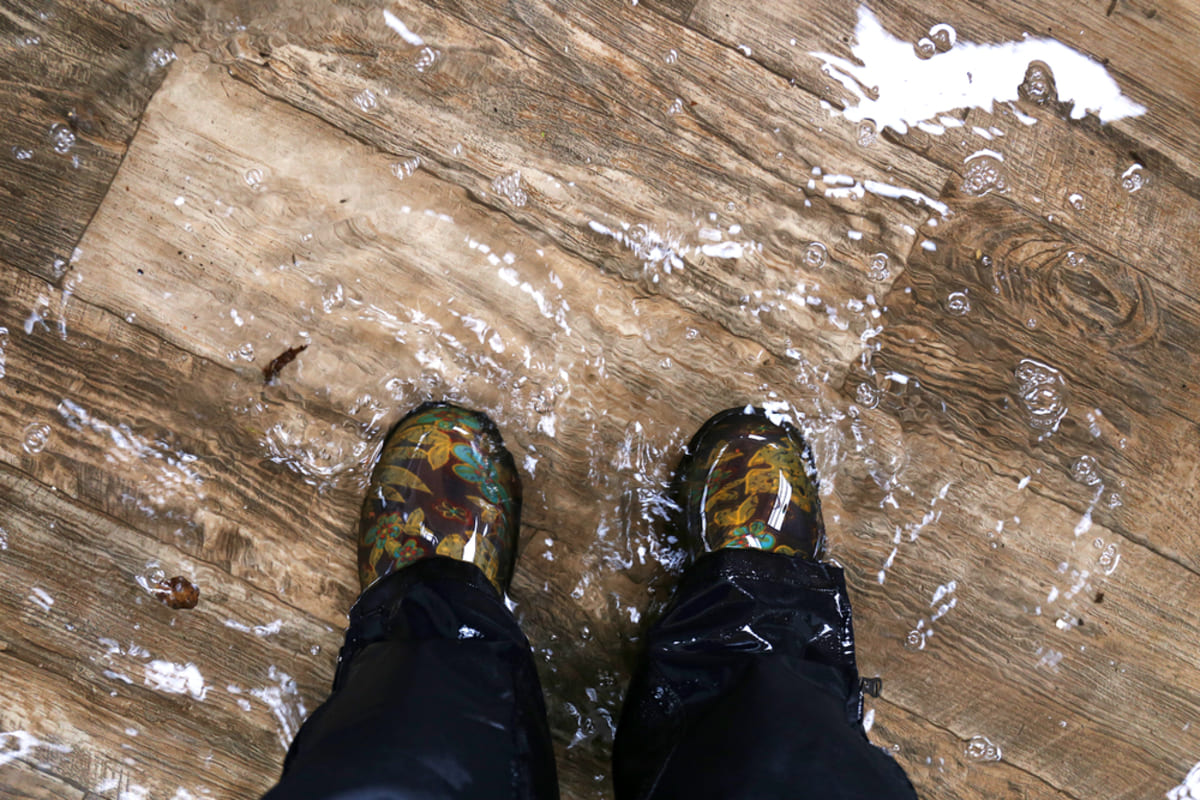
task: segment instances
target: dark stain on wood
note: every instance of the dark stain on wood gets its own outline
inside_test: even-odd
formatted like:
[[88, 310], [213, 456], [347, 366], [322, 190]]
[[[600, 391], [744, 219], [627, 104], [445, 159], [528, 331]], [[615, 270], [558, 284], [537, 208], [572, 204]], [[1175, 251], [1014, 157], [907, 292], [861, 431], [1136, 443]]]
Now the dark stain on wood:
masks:
[[308, 348], [307, 344], [289, 348], [273, 359], [267, 367], [263, 368], [264, 381], [266, 385], [274, 385], [281, 370], [290, 363], [302, 352]]

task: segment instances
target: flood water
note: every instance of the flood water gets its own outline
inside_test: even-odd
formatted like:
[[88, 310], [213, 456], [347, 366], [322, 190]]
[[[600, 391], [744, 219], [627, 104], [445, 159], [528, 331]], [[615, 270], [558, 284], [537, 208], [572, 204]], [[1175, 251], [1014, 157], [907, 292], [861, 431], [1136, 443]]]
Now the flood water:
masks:
[[[54, 579], [24, 587], [31, 627], [82, 625], [89, 633], [75, 656], [102, 674], [113, 697], [145, 691], [187, 699], [199, 727], [209, 706], [267, 732], [278, 762], [300, 722], [323, 698], [355, 585], [353, 535], [358, 504], [387, 426], [425, 399], [446, 399], [487, 412], [499, 424], [526, 486], [522, 546], [509, 600], [538, 656], [568, 797], [609, 797], [607, 762], [625, 685], [642, 635], [688, 559], [668, 535], [666, 487], [682, 446], [710, 412], [751, 403], [799, 426], [814, 449], [829, 534], [827, 556], [848, 569], [864, 674], [884, 677], [884, 700], [865, 717], [873, 741], [897, 754], [921, 791], [948, 792], [1009, 759], [1026, 772], [1042, 769], [1039, 751], [1062, 732], [1125, 713], [1081, 704], [1092, 669], [1131, 663], [1123, 646], [1085, 637], [1105, 595], [1121, 595], [1129, 550], [1146, 544], [1127, 531], [1126, 504], [1149, 493], [1131, 469], [1151, 458], [1154, 443], [1077, 362], [1089, 345], [1060, 308], [1099, 255], [1066, 242], [1040, 262], [1057, 289], [1020, 274], [1016, 235], [989, 240], [977, 229], [1004, 217], [996, 202], [1037, 209], [1036, 222], [1056, 231], [1085, 214], [1154, 200], [1156, 176], [1132, 157], [1093, 168], [1064, 189], [1027, 158], [1031, 138], [1148, 114], [1101, 63], [1051, 37], [980, 41], [949, 15], [916, 39], [892, 34], [868, 7], [828, 41], [784, 30], [725, 49], [732, 60], [783, 52], [833, 96], [788, 108], [779, 76], [762, 77], [763, 114], [689, 106], [711, 68], [685, 36], [597, 78], [613, 56], [587, 21], [515, 33], [503, 17], [486, 36], [427, 8], [341, 7], [300, 22], [293, 7], [210, 9], [200, 21], [147, 5], [138, 10], [163, 37], [145, 69], [166, 74], [108, 196], [62, 273], [0, 326], [0, 384], [32, 381], [48, 348], [84, 343], [77, 391], [61, 391], [8, 436], [22, 450], [4, 458], [84, 502], [102, 491], [62, 466], [78, 462], [115, 477], [103, 512], [172, 549], [118, 564], [128, 576], [123, 630], [91, 626], [55, 598]], [[29, 708], [11, 708], [0, 738], [0, 778], [19, 764], [118, 763], [117, 774], [90, 767], [83, 788], [103, 798], [214, 797], [221, 793], [184, 770], [178, 782], [153, 759], [156, 721], [131, 718], [123, 737], [75, 720], [55, 733]], [[474, 125], [500, 77], [539, 67], [487, 40], [502, 33], [575, 58], [581, 109], [622, 81], [640, 98], [660, 75], [681, 87], [626, 127], [650, 152], [620, 142], [621, 118], [542, 125], [532, 93], [492, 130]], [[223, 656], [171, 636], [154, 598], [176, 574], [197, 582], [200, 602], [178, 624], [249, 653], [253, 674], [233, 675]], [[951, 689], [943, 706], [923, 675], [978, 687], [1008, 681], [997, 697], [1046, 694], [1028, 734], [1009, 710], [964, 710], [963, 689]], [[15, 142], [11, 158], [71, 158], [76, 142], [60, 128], [38, 147]], [[919, 135], [947, 166], [881, 165]], [[1197, 770], [1157, 777], [1176, 800], [1200, 796]], [[24, 545], [0, 517], [0, 563]], [[721, 116], [744, 117], [762, 139], [729, 145], [740, 131]], [[149, 378], [121, 361], [123, 351], [164, 366]], [[687, 170], [652, 172], [674, 144]], [[281, 82], [317, 89], [278, 100]], [[1085, 748], [1067, 741], [1055, 755], [1068, 761]], [[744, 163], [711, 153], [751, 149]], [[972, 630], [992, 638], [971, 652]]]

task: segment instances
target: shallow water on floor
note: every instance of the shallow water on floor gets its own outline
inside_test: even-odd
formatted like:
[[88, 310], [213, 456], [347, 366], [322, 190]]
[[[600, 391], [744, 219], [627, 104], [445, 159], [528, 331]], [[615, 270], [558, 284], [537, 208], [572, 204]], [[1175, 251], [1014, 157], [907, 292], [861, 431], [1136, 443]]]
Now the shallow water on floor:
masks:
[[[665, 525], [671, 507], [666, 488], [684, 442], [709, 412], [752, 403], [800, 427], [813, 448], [830, 536], [828, 556], [847, 567], [853, 592], [865, 597], [864, 662], [872, 675], [921, 656], [937, 671], [941, 630], [990, 606], [982, 596], [1002, 586], [1027, 618], [1052, 617], [1063, 635], [1081, 625], [1095, 596], [1120, 576], [1122, 537], [1092, 532], [1095, 519], [1122, 506], [1128, 477], [1072, 437], [1067, 469], [1051, 444], [1068, 424], [1106, 446], [1120, 435], [1045, 339], [1039, 351], [992, 363], [982, 347], [976, 369], [1005, 376], [1004, 433], [1023, 431], [1003, 465], [992, 448], [971, 453], [954, 387], [925, 388], [919, 376], [894, 369], [883, 344], [956, 336], [962, 325], [987, 341], [995, 295], [1006, 299], [1031, 332], [1050, 323], [1011, 297], [998, 264], [972, 285], [941, 268], [942, 252], [964, 244], [936, 234], [956, 211], [917, 187], [859, 177], [856, 163], [824, 163], [793, 183], [826, 239], [782, 241], [769, 205], [720, 199], [636, 218], [589, 186], [559, 175], [503, 159], [505, 131], [468, 131], [438, 152], [382, 152], [340, 136], [306, 144], [305, 131], [275, 130], [269, 143], [196, 138], [176, 165], [129, 166], [163, 180], [138, 201], [153, 212], [161, 245], [136, 272], [122, 268], [121, 237], [84, 239], [61, 288], [49, 287], [20, 328], [0, 328], [0, 378], [16, 367], [26, 336], [72, 337], [68, 309], [74, 298], [104, 306], [215, 366], [193, 384], [183, 377], [169, 391], [202, 432], [171, 430], [168, 416], [91, 408], [85, 398], [62, 396], [54, 416], [30, 420], [20, 436], [26, 455], [78, 448], [96, 449], [127, 490], [112, 501], [150, 530], [199, 545], [212, 518], [233, 517], [226, 496], [245, 452], [336, 508], [345, 551], [327, 552], [342, 594], [351, 596], [355, 509], [386, 429], [408, 409], [427, 399], [446, 399], [486, 411], [498, 422], [526, 482], [525, 530], [511, 601], [541, 661], [555, 735], [606, 793], [605, 765], [633, 653], [688, 557]], [[972, 198], [1010, 194], [1031, 181], [1005, 144], [1011, 132], [1040, 123], [1017, 104], [1048, 94], [1107, 121], [1141, 113], [1100, 64], [1050, 38], [978, 45], [946, 23], [914, 42], [896, 39], [864, 6], [848, 54], [800, 53], [847, 90], [845, 107], [824, 103], [822, 122], [867, 149], [914, 129], [928, 136], [954, 138], [965, 153], [949, 193]], [[386, 111], [410, 73], [452, 72], [470, 60], [398, 10], [339, 10], [337, 30], [359, 44], [398, 36], [406, 61], [389, 72], [324, 48], [320, 26], [281, 21], [282, 11], [209, 15], [188, 46], [151, 53], [147, 69], [171, 69], [203, 86], [262, 43], [265, 52], [312, 46], [353, 76], [332, 103], [354, 108], [365, 126], [398, 124]], [[95, 647], [116, 690], [134, 684], [207, 702], [218, 696], [275, 727], [282, 748], [319, 697], [302, 698], [288, 664], [264, 664], [262, 685], [208, 683], [205, 653], [181, 661], [126, 641], [100, 639]], [[1008, 577], [944, 553], [968, 534], [981, 553], [1037, 539], [1038, 573]], [[1019, 744], [984, 729], [928, 755], [928, 764], [999, 762]], [[1039, 634], [1033, 623], [1018, 655], [1053, 682], [1084, 645]], [[1067, 496], [1083, 512], [1052, 529], [1023, 516], [1032, 496]], [[854, 204], [895, 200], [925, 219], [919, 231], [906, 216], [866, 220]], [[1113, 175], [1113, 193], [1153, 192], [1149, 171], [1132, 162]], [[228, 619], [230, 633], [269, 639], [290, 620]], [[204, 127], [183, 107], [189, 91], [169, 88], [160, 112], [182, 126]], [[1075, 190], [1052, 204], [1082, 213], [1098, 198]], [[575, 215], [570, 229], [523, 212], [559, 203], [558, 220]], [[454, 183], [464, 164], [491, 163], [491, 174]], [[264, 587], [289, 600], [306, 590], [281, 579]], [[45, 745], [24, 733], [8, 733], [16, 746], [0, 756]], [[682, 40], [659, 60], [672, 69], [690, 55]], [[34, 585], [29, 602], [49, 613], [54, 598]], [[965, 126], [963, 109], [982, 109], [991, 124]], [[146, 564], [147, 587], [168, 576], [158, 564]], [[949, 449], [920, 438], [951, 430]], [[886, 725], [886, 712], [871, 708], [867, 726]], [[992, 474], [962, 472], [966, 464], [987, 464]], [[146, 137], [167, 134], [150, 116]], [[921, 611], [879, 621], [897, 607]], [[749, 59], [761, 43], [745, 42], [739, 49]], [[59, 130], [53, 148], [72, 148]], [[665, 113], [685, 115], [683, 99]]]

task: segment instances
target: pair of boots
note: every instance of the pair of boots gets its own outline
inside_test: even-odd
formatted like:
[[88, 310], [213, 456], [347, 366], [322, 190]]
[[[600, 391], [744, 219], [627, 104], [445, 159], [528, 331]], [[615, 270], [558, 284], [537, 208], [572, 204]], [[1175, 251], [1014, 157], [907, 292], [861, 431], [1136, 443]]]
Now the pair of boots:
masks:
[[[708, 421], [691, 441], [674, 479], [678, 533], [698, 552], [663, 615], [650, 629], [627, 693], [614, 743], [613, 782], [617, 800], [664, 800], [668, 798], [893, 798], [915, 800], [916, 795], [898, 764], [867, 741], [862, 725], [862, 685], [856, 669], [849, 601], [841, 569], [816, 561], [824, 536], [816, 484], [800, 433], [751, 408], [725, 411]], [[388, 436], [369, 487], [360, 522], [359, 571], [364, 590], [352, 611], [330, 698], [303, 724], [287, 755], [281, 781], [263, 800], [377, 800], [403, 798], [543, 800], [558, 797], [556, 767], [543, 696], [528, 642], [503, 601], [514, 562], [521, 500], [520, 478], [495, 426], [486, 416], [447, 404], [424, 404], [402, 420]]]
[[[502, 595], [507, 590], [515, 558], [521, 501], [521, 484], [513, 462], [494, 423], [485, 415], [447, 404], [425, 404], [403, 419], [387, 438], [364, 501], [360, 525], [358, 563], [362, 588], [419, 559], [439, 555], [474, 563]], [[825, 536], [817, 491], [801, 437], [793, 428], [775, 425], [755, 409], [730, 409], [710, 419], [694, 437], [677, 472], [673, 488], [685, 538], [696, 550], [747, 548], [815, 559]]]

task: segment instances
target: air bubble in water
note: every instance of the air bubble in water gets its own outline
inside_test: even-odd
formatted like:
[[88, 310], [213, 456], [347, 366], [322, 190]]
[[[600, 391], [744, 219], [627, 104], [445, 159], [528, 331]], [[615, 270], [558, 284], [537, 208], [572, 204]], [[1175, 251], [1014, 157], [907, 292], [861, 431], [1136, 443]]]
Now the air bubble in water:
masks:
[[867, 382], [860, 383], [856, 391], [856, 399], [859, 404], [867, 408], [876, 408], [880, 401], [881, 393], [879, 389], [873, 385]]
[[1098, 563], [1105, 575], [1111, 575], [1116, 569], [1120, 560], [1120, 554], [1116, 543], [1109, 543], [1100, 554], [1098, 558]]
[[948, 24], [943, 23], [932, 26], [929, 31], [929, 37], [933, 42], [939, 52], [944, 52], [952, 48], [956, 42], [956, 30]]
[[964, 753], [967, 759], [977, 762], [993, 762], [1000, 761], [1002, 756], [1001, 748], [982, 735], [975, 735], [967, 743]]
[[1138, 163], [1134, 163], [1121, 176], [1122, 185], [1125, 190], [1130, 193], [1134, 193], [1140, 190], [1145, 184], [1145, 178], [1142, 165]]
[[1078, 211], [1081, 211], [1085, 209], [1085, 203], [1083, 195], [1079, 193], [1073, 193], [1068, 196], [1068, 201], [1072, 208]]
[[150, 69], [164, 68], [177, 58], [173, 50], [166, 48], [156, 48], [150, 53], [148, 61]]
[[72, 149], [76, 142], [76, 136], [69, 127], [60, 123], [57, 123], [50, 127], [49, 137], [55, 152], [61, 154], [66, 154]]
[[880, 252], [872, 255], [868, 271], [869, 278], [874, 281], [885, 281], [890, 278], [889, 257], [886, 253]]
[[857, 144], [861, 147], [868, 147], [874, 144], [877, 139], [877, 128], [875, 124], [872, 120], [864, 120], [858, 124], [856, 140]]
[[1048, 435], [1057, 430], [1068, 409], [1066, 398], [1066, 384], [1060, 371], [1050, 366], [1032, 359], [1023, 359], [1018, 365], [1014, 373], [1019, 385], [1018, 394], [1026, 414], [1026, 421], [1031, 427]]
[[421, 162], [420, 157], [415, 157], [399, 162], [391, 164], [391, 171], [397, 178], [402, 179], [410, 177], [419, 169]]
[[34, 153], [32, 149], [25, 148], [18, 146], [12, 146], [12, 153], [14, 158], [19, 161], [27, 161], [33, 158]]
[[1040, 61], [1034, 61], [1029, 64], [1024, 78], [1018, 89], [1018, 95], [1023, 99], [1038, 104], [1043, 104], [1057, 99], [1057, 92], [1054, 76], [1048, 65]]
[[244, 175], [244, 179], [247, 185], [254, 189], [258, 189], [262, 187], [262, 183], [264, 176], [262, 170], [258, 168], [251, 168], [246, 171]]
[[22, 448], [29, 454], [37, 454], [43, 451], [47, 444], [51, 435], [52, 431], [51, 427], [45, 423], [32, 423], [25, 428], [23, 432]]
[[436, 63], [441, 55], [440, 51], [430, 47], [424, 47], [420, 52], [414, 66], [418, 73], [423, 73], [432, 68]]
[[334, 310], [345, 306], [345, 295], [343, 285], [339, 283], [322, 294], [322, 306], [325, 313], [330, 313]]
[[356, 105], [363, 111], [369, 111], [377, 107], [377, 99], [375, 93], [369, 89], [364, 89], [353, 98]]
[[969, 161], [963, 178], [962, 189], [963, 193], [975, 197], [984, 195], [992, 191], [1004, 191], [1007, 186], [1001, 162], [992, 156], [979, 156]]
[[236, 352], [238, 357], [248, 362], [252, 362], [255, 357], [255, 349], [252, 343], [246, 342], [241, 345]]
[[805, 264], [810, 268], [817, 269], [824, 267], [827, 261], [828, 254], [826, 246], [823, 243], [814, 241], [807, 246], [803, 259]]
[[959, 316], [965, 316], [970, 310], [971, 306], [966, 290], [951, 292], [947, 298], [947, 309], [952, 315]]
[[683, 102], [681, 98], [675, 98], [674, 100], [668, 109], [667, 114], [674, 115], [681, 113], [683, 110]]
[[915, 650], [924, 650], [926, 643], [926, 632], [918, 629], [914, 629], [907, 634], [904, 645], [906, 649]]
[[922, 59], [929, 59], [937, 53], [937, 47], [933, 40], [927, 37], [923, 37], [916, 42], [915, 47], [916, 54]]
[[1071, 470], [1071, 476], [1076, 481], [1088, 485], [1095, 485], [1100, 483], [1101, 479], [1097, 471], [1098, 464], [1095, 458], [1089, 455], [1081, 455], [1072, 463]]
[[516, 171], [511, 174], [497, 177], [493, 182], [491, 187], [493, 192], [503, 197], [513, 206], [522, 207], [526, 204], [528, 196], [521, 186], [521, 171]]
[[678, 52], [674, 49], [670, 49], [666, 55], [665, 60], [667, 64], [675, 64], [678, 58]]
[[0, 325], [0, 379], [4, 378], [6, 374], [6, 360], [5, 351], [9, 345], [8, 334], [8, 329]]

